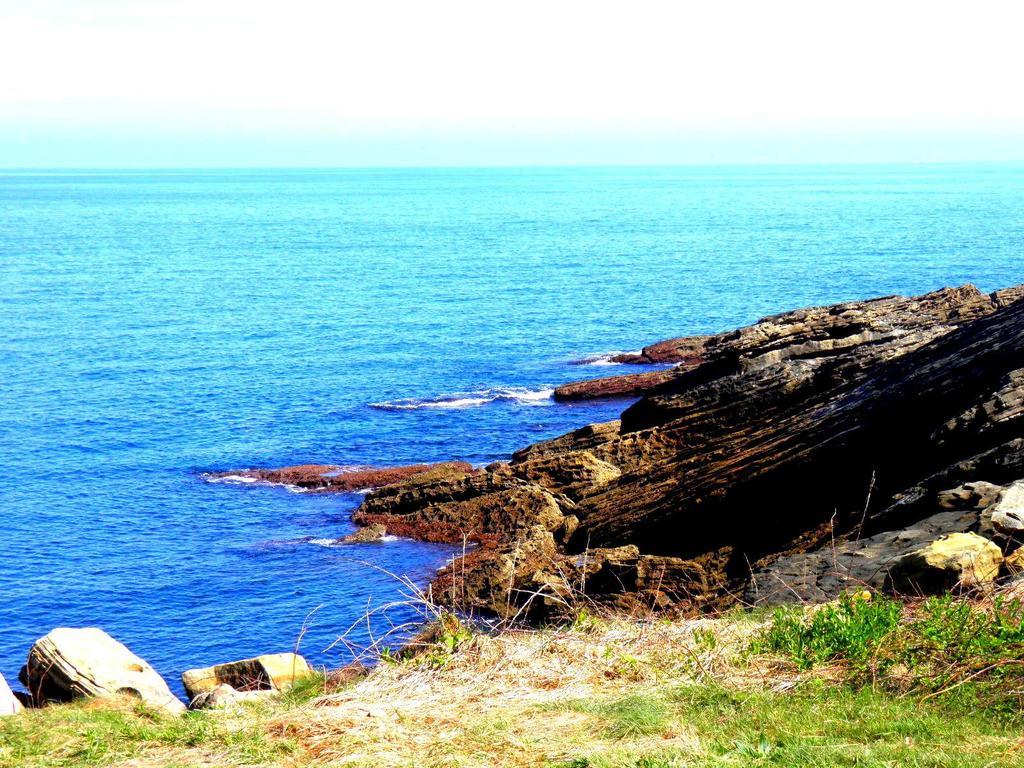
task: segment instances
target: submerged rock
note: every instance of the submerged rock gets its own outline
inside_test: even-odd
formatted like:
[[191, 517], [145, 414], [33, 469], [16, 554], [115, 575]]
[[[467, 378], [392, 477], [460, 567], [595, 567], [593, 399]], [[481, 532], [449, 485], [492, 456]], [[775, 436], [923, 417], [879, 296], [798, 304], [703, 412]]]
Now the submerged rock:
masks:
[[149, 664], [134, 654], [125, 646], [98, 628], [57, 628], [37, 641], [31, 648], [27, 664], [22, 671], [21, 680], [38, 706], [50, 702], [66, 702], [78, 698], [103, 698], [128, 695], [139, 699], [148, 706], [172, 714], [183, 712], [185, 705], [173, 695], [165, 682]]
[[378, 524], [362, 528], [342, 538], [339, 543], [344, 544], [372, 543], [381, 541], [387, 534], [387, 528], [383, 525]]
[[209, 693], [221, 686], [227, 686], [237, 692], [264, 691], [285, 691], [292, 687], [298, 679], [312, 675], [312, 670], [303, 657], [293, 653], [265, 654], [264, 655], [205, 668], [189, 670], [182, 674], [182, 682], [190, 699]]
[[0, 717], [17, 714], [23, 710], [22, 705], [11, 690], [4, 677], [0, 674]]

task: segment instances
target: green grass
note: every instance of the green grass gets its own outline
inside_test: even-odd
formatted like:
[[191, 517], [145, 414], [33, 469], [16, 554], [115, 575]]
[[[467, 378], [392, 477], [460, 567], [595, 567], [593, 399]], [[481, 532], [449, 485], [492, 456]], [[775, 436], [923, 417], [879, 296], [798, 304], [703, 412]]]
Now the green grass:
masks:
[[[1024, 740], [1013, 744], [1020, 731], [996, 712], [945, 706], [936, 702], [926, 703], [868, 689], [837, 688], [816, 682], [785, 693], [748, 693], [703, 684], [678, 688], [659, 704], [659, 728], [679, 729], [694, 733], [701, 744], [698, 750], [669, 749], [638, 754], [634, 752], [578, 758], [551, 764], [551, 768], [703, 768], [759, 765], [798, 768], [974, 768], [1024, 765]], [[576, 702], [573, 709], [606, 714], [614, 723], [614, 712], [621, 710], [621, 701], [583, 706]], [[629, 709], [644, 709], [635, 700]]]
[[765, 764], [808, 766], [970, 766], [1019, 764], [1021, 756], [999, 755], [1005, 748], [1005, 738], [1015, 735], [1015, 728], [996, 713], [946, 706], [940, 703], [923, 704], [914, 698], [901, 698], [869, 689], [855, 690], [814, 683], [784, 694], [765, 692], [747, 694], [714, 687], [695, 687], [678, 689], [675, 700], [697, 731], [711, 736], [705, 741], [711, 755], [703, 764], [714, 765], [713, 759], [750, 758], [752, 749]]
[[606, 738], [619, 740], [662, 733], [668, 727], [670, 712], [668, 707], [662, 700], [650, 696], [635, 695], [606, 701], [594, 700], [578, 700], [565, 703], [561, 708], [598, 716], [606, 722], [603, 734]]
[[[0, 719], [0, 768], [87, 768], [129, 764], [134, 768], [261, 766], [315, 768], [348, 764], [378, 768], [474, 768], [483, 764], [528, 768], [714, 768], [733, 766], [786, 766], [792, 768], [968, 768], [1024, 766], [1024, 609], [1017, 603], [938, 598], [906, 605], [878, 597], [850, 597], [826, 607], [779, 609], [755, 625], [745, 615], [696, 625], [580, 617], [571, 626], [476, 637], [454, 620], [441, 626], [416, 656], [396, 657], [373, 673], [366, 689], [355, 683], [344, 696], [314, 705], [313, 700], [345, 683], [316, 674], [281, 696], [248, 704], [243, 710], [161, 717], [128, 700], [54, 706]], [[508, 695], [522, 680], [530, 681], [521, 697]]]
[[255, 721], [241, 727], [228, 727], [223, 719], [199, 712], [176, 717], [159, 715], [140, 706], [122, 701], [115, 705], [84, 702], [44, 708], [15, 717], [0, 718], [0, 765], [4, 768], [54, 768], [68, 766], [106, 766], [117, 761], [143, 757], [147, 752], [162, 750], [186, 750], [197, 747], [221, 760], [223, 765], [259, 765], [268, 763], [290, 752], [290, 744], [284, 740], [270, 741], [261, 723]]
[[320, 671], [314, 671], [313, 673], [297, 678], [291, 687], [276, 700], [275, 705], [283, 704], [294, 707], [301, 706], [327, 693], [327, 675]]
[[803, 672], [825, 664], [838, 667], [849, 685], [872, 685], [897, 692], [953, 698], [971, 706], [996, 708], [1015, 721], [1024, 722], [1024, 608], [1020, 602], [996, 600], [991, 603], [977, 603], [948, 596], [932, 598], [908, 607], [899, 601], [877, 596], [872, 599], [849, 597], [811, 612], [798, 608], [779, 608], [768, 626], [755, 640], [749, 649], [752, 654], [780, 654]]

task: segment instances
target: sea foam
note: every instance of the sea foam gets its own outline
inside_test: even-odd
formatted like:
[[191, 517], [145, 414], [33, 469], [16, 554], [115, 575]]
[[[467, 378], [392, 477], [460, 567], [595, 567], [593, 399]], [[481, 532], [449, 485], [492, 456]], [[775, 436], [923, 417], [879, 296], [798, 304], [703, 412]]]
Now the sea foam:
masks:
[[243, 475], [219, 475], [212, 473], [203, 473], [199, 476], [206, 482], [212, 484], [278, 487], [282, 488], [291, 493], [301, 494], [310, 492], [312, 489], [300, 487], [292, 484], [282, 483], [276, 483], [259, 478]]
[[636, 355], [641, 354], [639, 350], [624, 351], [620, 350], [616, 350], [587, 356], [569, 361], [569, 365], [584, 366], [611, 366], [622, 365], [623, 363], [613, 359], [621, 355]]
[[538, 406], [550, 405], [554, 402], [552, 398], [554, 391], [551, 387], [535, 390], [519, 387], [486, 388], [485, 389], [468, 392], [443, 395], [432, 398], [408, 398], [371, 403], [371, 407], [382, 410], [400, 411], [426, 409], [456, 409], [476, 407], [495, 402], [509, 402], [523, 405]]

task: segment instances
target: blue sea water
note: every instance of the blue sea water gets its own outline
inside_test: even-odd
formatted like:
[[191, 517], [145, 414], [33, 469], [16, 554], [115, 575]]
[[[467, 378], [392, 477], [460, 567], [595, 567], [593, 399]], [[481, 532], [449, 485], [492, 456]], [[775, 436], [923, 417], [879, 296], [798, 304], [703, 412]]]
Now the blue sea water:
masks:
[[[0, 522], [5, 554], [0, 572], [0, 672], [12, 681], [33, 641], [56, 626], [100, 625], [154, 665], [175, 687], [183, 669], [293, 647], [306, 621], [301, 650], [320, 665], [345, 662], [345, 647], [324, 650], [368, 609], [401, 597], [394, 573], [425, 584], [454, 548], [403, 541], [340, 547], [322, 545], [352, 530], [350, 515], [361, 496], [293, 493], [286, 488], [209, 483], [203, 472], [310, 462], [384, 466], [456, 458], [480, 464], [503, 458], [520, 445], [618, 415], [623, 402], [558, 405], [547, 397], [553, 384], [628, 369], [570, 365], [573, 360], [678, 335], [722, 330], [798, 306], [973, 282], [987, 290], [1024, 282], [1024, 166], [820, 167], [460, 170], [0, 172]], [[367, 642], [365, 626], [351, 639]]]

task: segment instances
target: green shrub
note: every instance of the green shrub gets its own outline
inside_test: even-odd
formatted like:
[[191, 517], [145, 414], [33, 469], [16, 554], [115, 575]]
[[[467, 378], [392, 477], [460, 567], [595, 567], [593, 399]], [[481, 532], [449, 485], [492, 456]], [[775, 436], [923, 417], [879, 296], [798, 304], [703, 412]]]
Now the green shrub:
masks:
[[802, 608], [786, 607], [777, 609], [768, 628], [756, 638], [751, 648], [752, 652], [781, 654], [792, 659], [801, 670], [836, 661], [845, 661], [858, 671], [864, 671], [874, 657], [878, 646], [898, 627], [902, 613], [902, 603], [886, 599], [869, 599], [846, 595], [837, 603], [823, 606], [811, 612]]
[[969, 704], [1001, 707], [1019, 716], [1024, 699], [1024, 606], [1018, 601], [997, 600], [985, 604], [947, 595], [929, 599], [906, 608], [900, 602], [882, 597], [847, 596], [836, 602], [811, 611], [789, 607], [777, 609], [770, 623], [755, 639], [748, 650], [756, 654], [768, 653], [785, 656], [802, 671], [826, 664], [844, 667], [847, 681], [855, 685], [870, 683], [884, 687], [927, 695], [953, 695]]

